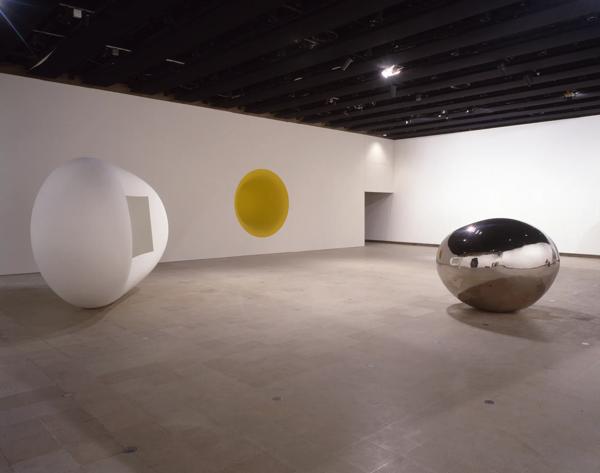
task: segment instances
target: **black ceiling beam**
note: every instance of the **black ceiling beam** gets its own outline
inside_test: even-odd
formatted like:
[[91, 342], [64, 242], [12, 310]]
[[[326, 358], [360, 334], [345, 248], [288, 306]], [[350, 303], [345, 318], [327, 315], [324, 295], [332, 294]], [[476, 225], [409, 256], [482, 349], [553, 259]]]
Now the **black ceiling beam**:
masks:
[[582, 117], [600, 114], [600, 107], [596, 106], [578, 110], [561, 111], [533, 117], [498, 120], [493, 120], [474, 125], [470, 124], [442, 129], [435, 129], [412, 133], [408, 133], [388, 135], [389, 139], [403, 139], [452, 133], [485, 129], [523, 124], [538, 123], [565, 119]]
[[[373, 118], [347, 123], [331, 122], [330, 126], [341, 126], [352, 130], [357, 129], [365, 130], [374, 129], [392, 120], [406, 120], [412, 115], [418, 114], [439, 112], [443, 109], [447, 111], [459, 108], [470, 108], [480, 106], [486, 106], [492, 104], [511, 100], [532, 99], [541, 95], [564, 91], [570, 89], [582, 89], [590, 87], [600, 86], [600, 79], [583, 80], [578, 80], [575, 72], [571, 81], [565, 84], [555, 85], [549, 87], [530, 89], [524, 91], [486, 97], [474, 100], [472, 96], [457, 102], [443, 102], [427, 107], [421, 108], [409, 109], [380, 117]], [[600, 73], [600, 63], [597, 68], [598, 75]]]
[[131, 77], [161, 62], [170, 57], [176, 57], [191, 50], [213, 38], [236, 28], [261, 15], [265, 14], [282, 5], [285, 0], [222, 0], [216, 7], [172, 31], [166, 31], [146, 43], [141, 44], [138, 49], [127, 55], [122, 56], [113, 64], [107, 65], [89, 74], [85, 79], [92, 83], [100, 85], [108, 85], [119, 82], [124, 82]]
[[[494, 97], [489, 94], [498, 94], [504, 91], [511, 93], [526, 86], [530, 87], [529, 93], [534, 95], [541, 85], [546, 84], [552, 85], [558, 81], [570, 79], [574, 81], [583, 76], [596, 74], [600, 73], [600, 64], [597, 65], [577, 68], [544, 75], [540, 77], [533, 77], [531, 84], [534, 88], [521, 78], [506, 82], [444, 93], [427, 97], [418, 102], [402, 102], [379, 108], [385, 109], [392, 113], [406, 113], [414, 107], [430, 104], [440, 109], [456, 103], [472, 104], [483, 96], [483, 100], [489, 100]], [[376, 114], [352, 115], [351, 120], [338, 118], [337, 120], [319, 120], [333, 126], [343, 126], [354, 123], [363, 116], [366, 123], [371, 122], [380, 117], [383, 112], [379, 110]]]
[[483, 2], [479, 0], [462, 0], [462, 1], [426, 14], [382, 28], [378, 30], [337, 42], [330, 46], [315, 50], [307, 54], [296, 56], [264, 67], [252, 72], [191, 91], [178, 94], [177, 97], [186, 101], [196, 101], [241, 88], [292, 72], [335, 60], [348, 55], [397, 40], [415, 35], [424, 31], [430, 30], [508, 5], [517, 3], [513, 0], [487, 0]]
[[546, 103], [521, 104], [520, 107], [516, 104], [509, 106], [494, 108], [487, 112], [482, 112], [479, 114], [462, 114], [458, 116], [452, 117], [451, 116], [434, 119], [426, 123], [411, 124], [399, 126], [397, 123], [395, 126], [374, 131], [378, 133], [394, 134], [401, 132], [417, 131], [434, 128], [437, 129], [464, 124], [476, 123], [480, 123], [490, 119], [518, 118], [519, 117], [563, 110], [565, 109], [580, 108], [588, 106], [597, 102], [600, 97], [600, 92], [595, 91], [588, 94], [585, 99], [568, 99], [557, 97]]
[[[487, 71], [464, 75], [450, 79], [402, 88], [398, 98], [409, 96], [414, 93], [426, 94], [448, 88], [461, 83], [472, 85], [476, 82], [505, 76], [513, 76], [520, 73], [532, 72], [555, 66], [572, 67], [568, 64], [600, 57], [600, 47], [595, 47], [532, 61], [517, 64], [513, 66], [506, 66], [502, 72], [495, 67]], [[405, 102], [394, 102], [359, 111], [348, 112], [344, 109], [323, 117], [315, 115], [304, 118], [307, 123], [321, 122], [330, 123], [339, 123], [370, 119], [379, 115], [389, 112], [395, 112], [397, 107]], [[392, 100], [388, 91], [382, 99]], [[473, 90], [470, 86], [464, 92]]]
[[213, 52], [175, 72], [169, 72], [156, 78], [138, 85], [139, 91], [151, 94], [171, 89], [179, 85], [185, 84], [250, 60], [285, 47], [300, 39], [313, 36], [324, 31], [330, 30], [398, 4], [406, 2], [407, 0], [350, 0], [337, 2], [313, 13], [282, 26], [273, 31], [223, 52]]
[[[558, 85], [553, 85], [556, 81], [552, 81], [549, 87], [538, 88], [538, 87], [516, 92], [510, 89], [507, 93], [500, 95], [494, 95], [490, 96], [486, 95], [482, 98], [478, 95], [466, 97], [458, 101], [446, 102], [440, 102], [428, 107], [419, 107], [419, 105], [413, 103], [413, 108], [403, 109], [405, 110], [373, 118], [349, 122], [330, 122], [329, 125], [334, 126], [341, 126], [351, 129], [366, 129], [391, 120], [404, 119], [408, 115], [412, 115], [456, 108], [474, 107], [504, 101], [525, 99], [555, 92], [576, 88], [594, 87], [599, 79], [579, 80], [580, 76], [574, 71], [569, 79], [569, 82]], [[600, 63], [596, 70], [600, 75]], [[519, 89], [527, 87], [524, 83]]]
[[[415, 107], [430, 104], [434, 104], [438, 107], [442, 108], [450, 103], [449, 100], [454, 100], [466, 97], [470, 100], [475, 99], [485, 94], [495, 94], [507, 90], [522, 88], [527, 85], [524, 80], [517, 80], [488, 85], [470, 89], [455, 91], [423, 98], [420, 102], [404, 102], [400, 104], [396, 104], [395, 110], [398, 112], [405, 110], [411, 110]], [[600, 74], [600, 63], [594, 65], [565, 70], [532, 79], [533, 81], [532, 85], [552, 84], [559, 80], [574, 79], [588, 75]], [[532, 88], [531, 93], [535, 92], [536, 88]], [[332, 124], [340, 124], [339, 122], [333, 123]]]
[[[457, 97], [467, 94], [473, 95], [477, 93], [477, 87], [471, 88], [472, 84], [482, 81], [525, 73], [531, 73], [553, 67], [560, 66], [572, 69], [575, 62], [600, 58], [600, 46], [576, 51], [505, 67], [503, 71], [499, 71], [497, 67], [481, 72], [464, 75], [450, 79], [407, 87], [397, 89], [397, 98], [408, 97], [415, 93], [419, 93], [425, 95], [460, 84], [471, 84], [468, 88], [458, 91], [454, 90], [450, 92]], [[357, 120], [368, 119], [387, 112], [396, 112], [398, 108], [404, 105], [405, 101], [400, 101], [377, 106], [365, 110], [348, 113], [345, 108], [337, 110], [325, 117], [321, 117], [316, 115], [308, 116], [303, 119], [306, 123], [322, 122], [335, 124]], [[378, 100], [392, 100], [389, 91]], [[514, 86], [519, 82], [523, 79], [518, 79]]]
[[[498, 64], [510, 57], [516, 57], [584, 41], [600, 38], [600, 28], [596, 26], [591, 26], [581, 30], [548, 37], [496, 49], [487, 53], [479, 54], [469, 57], [434, 65], [403, 71], [401, 80], [414, 80], [436, 75], [440, 73], [458, 71], [470, 67], [494, 63]], [[380, 85], [385, 91], [373, 91], [374, 87], [372, 83], [363, 83], [336, 89], [336, 90], [288, 101], [288, 105], [282, 105], [279, 110], [273, 108], [272, 113], [279, 113], [284, 117], [294, 117], [314, 115], [318, 113], [335, 111], [341, 109], [340, 114], [348, 106], [379, 100], [390, 99], [389, 85]], [[324, 101], [334, 93], [339, 98], [359, 92], [367, 92], [367, 95], [360, 97], [351, 97], [345, 100], [341, 100], [333, 104], [323, 105]], [[405, 93], [401, 83], [397, 83], [397, 92], [400, 97]], [[460, 77], [456, 77], [455, 85], [464, 83]], [[301, 110], [291, 110], [296, 106], [307, 106]], [[499, 78], [503, 75], [502, 71], [497, 71]], [[417, 87], [411, 87], [414, 92]]]
[[[563, 4], [544, 10], [490, 26], [484, 26], [476, 30], [463, 33], [452, 37], [430, 42], [403, 52], [387, 56], [386, 59], [389, 64], [398, 64], [403, 65], [414, 61], [444, 53], [449, 54], [454, 51], [504, 37], [508, 37], [527, 32], [553, 24], [574, 20], [582, 16], [599, 10], [597, 0], [579, 0], [573, 3]], [[228, 102], [232, 106], [237, 107], [260, 102], [269, 98], [278, 97], [298, 91], [368, 73], [378, 72], [382, 59], [378, 58], [373, 60], [366, 61], [349, 68], [345, 72], [331, 71], [297, 81], [291, 81], [278, 87], [271, 86], [257, 92], [248, 91], [247, 94]], [[379, 75], [376, 80], [386, 82]]]
[[[485, 118], [487, 114], [511, 111], [516, 111], [527, 110], [546, 105], [570, 103], [573, 105], [577, 104], [581, 106], [585, 106], [588, 100], [594, 98], [600, 98], [600, 90], [596, 89], [600, 86], [600, 80], [596, 81], [595, 89], [582, 92], [583, 96], [578, 96], [581, 98], [567, 98], [562, 92], [555, 93], [551, 96], [537, 97], [527, 101], [512, 103], [501, 105], [487, 105], [481, 108], [477, 107], [471, 110], [468, 116], [479, 117]], [[446, 112], [451, 119], [455, 118], [451, 114], [462, 113], [455, 109]], [[437, 119], [432, 119], [430, 123], [439, 122]], [[425, 122], [419, 121], [419, 126]], [[463, 112], [465, 117], [468, 114]], [[374, 130], [379, 132], [379, 129]]]
[[[434, 76], [439, 73], [459, 71], [466, 68], [488, 64], [497, 65], [508, 57], [532, 53], [557, 46], [564, 45], [563, 40], [571, 42], [574, 36], [586, 37], [586, 39], [600, 39], [600, 28], [591, 27], [573, 34], [567, 34], [547, 37], [536, 41], [531, 41], [517, 45], [494, 50], [488, 53], [480, 54], [457, 60], [408, 70], [403, 73], [403, 80], [414, 80]], [[387, 99], [391, 98], [389, 91], [389, 84], [378, 82], [376, 87], [372, 81], [336, 88], [336, 96], [341, 97], [363, 92], [369, 92], [377, 87], [386, 89]], [[332, 91], [329, 91], [294, 100], [296, 104], [306, 105], [315, 104], [317, 108], [322, 109], [322, 103], [332, 95]], [[355, 103], [366, 103], [375, 100], [371, 95], [380, 96], [382, 91], [376, 91], [371, 94], [358, 98], [350, 98]], [[397, 94], [403, 96], [404, 92], [400, 82], [397, 86]], [[272, 107], [272, 113], [280, 112], [279, 108], [289, 107], [283, 104], [278, 107]], [[338, 107], [347, 105], [346, 101], [340, 101], [334, 104]], [[306, 115], [315, 113], [316, 111], [308, 109], [301, 112]], [[500, 77], [505, 74], [501, 70], [497, 70], [497, 76]], [[297, 113], [290, 113], [289, 116], [297, 116]], [[457, 77], [457, 85], [462, 83]]]
[[112, 0], [101, 10], [91, 16], [89, 25], [82, 23], [72, 35], [63, 39], [51, 53], [47, 59], [32, 69], [32, 73], [40, 76], [54, 78], [77, 67], [88, 58], [98, 56], [107, 44], [127, 33], [143, 26], [153, 17], [158, 16], [170, 6], [163, 2], [150, 2], [143, 0], [135, 0], [123, 3]]

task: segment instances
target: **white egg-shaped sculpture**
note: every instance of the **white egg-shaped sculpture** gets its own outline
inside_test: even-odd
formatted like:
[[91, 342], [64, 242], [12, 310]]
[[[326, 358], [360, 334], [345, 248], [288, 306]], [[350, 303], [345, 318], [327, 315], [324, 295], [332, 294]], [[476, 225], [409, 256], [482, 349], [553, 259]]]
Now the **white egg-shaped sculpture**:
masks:
[[86, 308], [102, 307], [120, 298], [149, 274], [163, 255], [168, 239], [168, 219], [163, 203], [154, 189], [138, 177], [122, 169], [95, 158], [79, 158], [68, 162], [54, 170], [45, 180], [34, 202], [31, 220], [31, 240], [34, 258], [44, 279], [51, 289], [70, 304]]

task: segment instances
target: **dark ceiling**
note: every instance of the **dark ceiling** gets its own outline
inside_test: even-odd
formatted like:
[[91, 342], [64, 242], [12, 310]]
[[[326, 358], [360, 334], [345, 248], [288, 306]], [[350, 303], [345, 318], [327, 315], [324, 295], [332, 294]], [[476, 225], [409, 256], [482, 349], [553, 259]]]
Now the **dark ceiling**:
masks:
[[[174, 0], [157, 2], [145, 0], [70, 0], [65, 3], [24, 0], [0, 0], [0, 62], [23, 67], [28, 75], [63, 80], [78, 80], [97, 87], [125, 84], [133, 93], [166, 95], [180, 102], [195, 103], [397, 139], [539, 121], [600, 114], [600, 0], [319, 0]], [[399, 74], [385, 79], [380, 72], [392, 64], [403, 68]]]

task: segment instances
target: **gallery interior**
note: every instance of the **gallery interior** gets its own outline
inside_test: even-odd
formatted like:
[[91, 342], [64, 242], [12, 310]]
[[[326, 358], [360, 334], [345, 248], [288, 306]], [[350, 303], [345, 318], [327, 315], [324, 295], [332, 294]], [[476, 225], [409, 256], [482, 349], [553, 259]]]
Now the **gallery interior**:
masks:
[[600, 473], [600, 0], [129, 0], [0, 0], [0, 473]]

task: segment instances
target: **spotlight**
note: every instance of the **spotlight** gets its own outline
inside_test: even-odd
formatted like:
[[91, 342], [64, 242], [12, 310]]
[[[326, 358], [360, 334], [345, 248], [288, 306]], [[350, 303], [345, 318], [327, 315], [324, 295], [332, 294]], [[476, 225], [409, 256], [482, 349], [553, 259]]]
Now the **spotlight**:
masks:
[[381, 71], [381, 74], [384, 78], [388, 78], [400, 74], [403, 68], [399, 66], [395, 65], [394, 65], [387, 67]]

